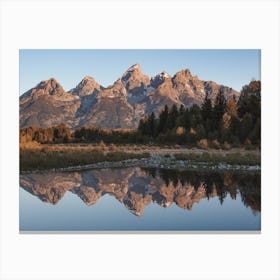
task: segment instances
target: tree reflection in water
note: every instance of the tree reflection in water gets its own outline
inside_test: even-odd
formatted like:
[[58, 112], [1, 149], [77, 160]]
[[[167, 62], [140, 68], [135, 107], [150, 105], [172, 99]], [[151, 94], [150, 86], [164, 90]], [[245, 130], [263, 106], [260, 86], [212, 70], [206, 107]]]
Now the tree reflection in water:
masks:
[[63, 197], [66, 192], [69, 191], [75, 194], [84, 202], [90, 206], [95, 204], [103, 195], [108, 194], [114, 197], [119, 201], [130, 211], [137, 216], [142, 216], [144, 212], [144, 208], [151, 203], [156, 203], [164, 207], [168, 207], [174, 203], [179, 207], [184, 209], [191, 210], [193, 205], [203, 199], [210, 199], [217, 196], [222, 205], [228, 195], [234, 201], [239, 193], [243, 203], [246, 207], [250, 207], [254, 214], [261, 211], [261, 176], [259, 172], [242, 172], [230, 171], [220, 172], [210, 171], [206, 172], [185, 170], [179, 170], [140, 168], [135, 168], [90, 170], [81, 172], [55, 173], [30, 174], [20, 175], [20, 186], [27, 191], [36, 196], [41, 200], [53, 204], [57, 204]]

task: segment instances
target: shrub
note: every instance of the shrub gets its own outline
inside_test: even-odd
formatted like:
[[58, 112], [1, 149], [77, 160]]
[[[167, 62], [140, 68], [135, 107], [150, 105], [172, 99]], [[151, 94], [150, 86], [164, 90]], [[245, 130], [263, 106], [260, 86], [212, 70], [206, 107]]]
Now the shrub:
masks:
[[226, 150], [230, 150], [231, 149], [231, 145], [227, 142], [225, 141], [223, 145], [223, 149]]
[[108, 151], [108, 147], [106, 145], [103, 141], [102, 139], [98, 145], [97, 150], [102, 151]]
[[42, 146], [37, 142], [35, 141], [32, 141], [28, 142], [24, 142], [22, 143], [21, 141], [20, 145], [20, 149], [38, 149]]
[[219, 149], [221, 148], [221, 145], [217, 139], [214, 139], [211, 143], [211, 145], [214, 147], [212, 148]]
[[176, 134], [178, 135], [182, 135], [185, 134], [185, 128], [180, 126], [180, 128], [179, 126], [176, 130]]
[[110, 151], [114, 151], [118, 150], [117, 146], [115, 144], [111, 144], [109, 147]]
[[207, 139], [202, 139], [197, 142], [197, 146], [202, 149], [208, 149], [208, 143]]
[[251, 145], [252, 144], [250, 139], [246, 138], [245, 142], [243, 143], [246, 145]]
[[240, 142], [238, 137], [234, 135], [233, 134], [230, 138], [230, 142], [231, 142], [233, 147], [239, 147], [240, 146]]
[[191, 127], [189, 133], [193, 135], [196, 135], [196, 133], [195, 129]]

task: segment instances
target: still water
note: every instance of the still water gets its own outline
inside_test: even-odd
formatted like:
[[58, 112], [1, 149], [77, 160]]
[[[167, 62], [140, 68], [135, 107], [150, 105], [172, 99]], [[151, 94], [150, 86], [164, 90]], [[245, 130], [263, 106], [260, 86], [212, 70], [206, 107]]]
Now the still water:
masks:
[[261, 180], [260, 172], [238, 172], [234, 171], [218, 172], [207, 172], [154, 169], [134, 168], [90, 170], [79, 172], [32, 174], [20, 175], [20, 202], [19, 207], [20, 213], [20, 231], [151, 231], [179, 231], [242, 230], [251, 231], [261, 230]]

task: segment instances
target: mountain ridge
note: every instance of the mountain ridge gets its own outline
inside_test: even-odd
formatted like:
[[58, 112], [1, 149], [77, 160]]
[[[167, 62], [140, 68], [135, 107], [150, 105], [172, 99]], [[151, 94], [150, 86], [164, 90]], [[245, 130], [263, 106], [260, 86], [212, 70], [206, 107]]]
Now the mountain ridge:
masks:
[[71, 128], [75, 128], [87, 125], [96, 126], [104, 128], [136, 128], [141, 118], [153, 112], [157, 115], [162, 110], [165, 105], [169, 106], [173, 105], [189, 107], [194, 104], [201, 105], [206, 95], [214, 102], [216, 96], [221, 90], [224, 94], [227, 100], [234, 95], [238, 98], [240, 93], [227, 86], [218, 84], [212, 81], [204, 81], [192, 75], [190, 69], [183, 69], [179, 71], [173, 76], [164, 71], [150, 78], [142, 72], [140, 64], [135, 64], [130, 67], [111, 85], [106, 88], [102, 86], [92, 77], [88, 76], [84, 77], [78, 85], [67, 92], [54, 77], [41, 82], [20, 96], [20, 127], [25, 127], [34, 125], [43, 127], [47, 127], [64, 123]]

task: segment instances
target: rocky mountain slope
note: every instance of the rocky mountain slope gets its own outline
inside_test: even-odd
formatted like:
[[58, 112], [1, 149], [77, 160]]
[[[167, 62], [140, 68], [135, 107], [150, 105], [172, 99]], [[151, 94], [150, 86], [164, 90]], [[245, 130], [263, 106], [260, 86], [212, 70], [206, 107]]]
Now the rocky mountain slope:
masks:
[[20, 97], [20, 127], [24, 127], [33, 125], [35, 126], [48, 127], [56, 125], [63, 123], [70, 127], [74, 127], [79, 124], [79, 120], [74, 116], [81, 106], [81, 100], [79, 96], [75, 96], [69, 93], [65, 92], [61, 85], [53, 78], [49, 79], [49, 80], [40, 82], [37, 86], [31, 89]]
[[87, 76], [74, 88], [67, 92], [63, 88], [54, 78], [41, 82], [33, 88], [20, 96], [20, 127], [34, 126], [49, 127], [63, 123], [71, 128], [75, 128], [88, 125], [93, 126], [98, 126], [104, 128], [136, 128], [140, 120], [143, 116], [152, 112], [159, 113], [165, 105], [170, 106], [174, 104], [178, 106], [183, 105], [188, 107], [194, 104], [200, 105], [203, 101], [207, 93], [213, 101], [220, 90], [222, 91], [227, 99], [234, 95], [238, 98], [240, 93], [226, 86], [218, 84], [212, 81], [202, 81], [197, 76], [193, 76], [189, 69], [182, 70], [178, 72], [172, 77], [167, 73], [163, 72], [150, 79], [148, 76], [143, 74], [139, 64], [135, 64], [128, 69], [114, 84], [106, 88], [102, 87], [91, 77]]

